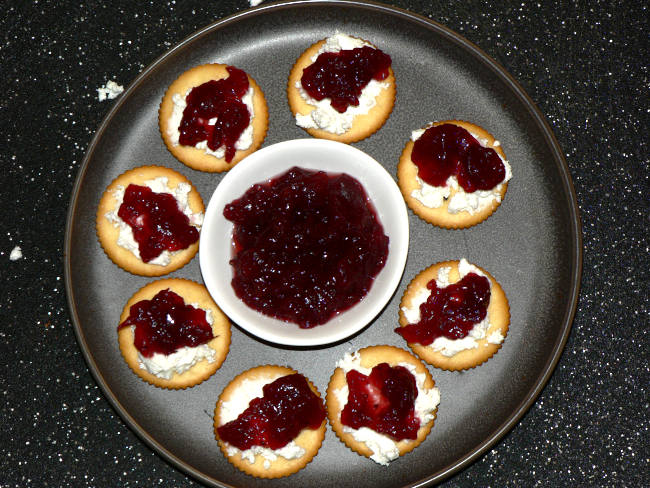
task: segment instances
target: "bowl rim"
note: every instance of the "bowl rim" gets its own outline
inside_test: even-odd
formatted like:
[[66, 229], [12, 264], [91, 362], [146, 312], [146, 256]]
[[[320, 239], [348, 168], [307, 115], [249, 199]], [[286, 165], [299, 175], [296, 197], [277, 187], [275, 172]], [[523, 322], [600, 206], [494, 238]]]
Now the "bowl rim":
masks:
[[[245, 158], [227, 172], [215, 189], [207, 205], [199, 242], [199, 263], [202, 277], [207, 289], [217, 304], [233, 323], [245, 331], [260, 339], [279, 345], [304, 347], [323, 346], [341, 341], [359, 332], [371, 323], [387, 305], [394, 294], [401, 280], [407, 260], [409, 241], [409, 223], [406, 205], [397, 184], [389, 172], [374, 158], [357, 148], [340, 142], [313, 138], [301, 138], [282, 141], [262, 148]], [[389, 239], [389, 253], [385, 265], [376, 277], [368, 294], [359, 302], [349, 309], [341, 312], [324, 324], [308, 329], [299, 328], [297, 324], [282, 321], [256, 311], [246, 305], [235, 295], [231, 285], [232, 266], [217, 258], [222, 253], [209, 253], [205, 250], [218, 244], [230, 252], [232, 248], [232, 223], [223, 217], [223, 206], [240, 196], [255, 183], [262, 183], [282, 174], [294, 166], [310, 169], [318, 169], [334, 174], [347, 172], [362, 184]], [[335, 168], [323, 168], [317, 161], [322, 155], [334, 153], [345, 156], [359, 163], [346, 171], [338, 168], [342, 163], [338, 159], [334, 164]], [[273, 164], [267, 168], [259, 167], [269, 160], [293, 152], [295, 157], [286, 159], [287, 163]], [[227, 267], [229, 271], [228, 279], [221, 278]], [[380, 191], [383, 196], [381, 200], [376, 197]]]

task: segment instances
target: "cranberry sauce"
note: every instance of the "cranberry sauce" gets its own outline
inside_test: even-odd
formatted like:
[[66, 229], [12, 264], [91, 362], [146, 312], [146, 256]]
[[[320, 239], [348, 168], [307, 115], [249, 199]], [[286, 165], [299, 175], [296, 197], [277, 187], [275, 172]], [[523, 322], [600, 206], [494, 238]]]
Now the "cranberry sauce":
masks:
[[351, 105], [356, 107], [359, 103], [359, 97], [364, 87], [373, 79], [379, 81], [383, 80], [388, 76], [391, 63], [390, 56], [377, 49], [367, 46], [355, 49], [321, 53], [313, 64], [304, 69], [301, 80], [302, 86], [311, 97], [319, 101], [325, 98], [330, 98], [332, 107], [342, 114]]
[[274, 450], [282, 448], [294, 439], [304, 428], [315, 429], [320, 427], [325, 417], [325, 410], [322, 399], [311, 390], [305, 377], [299, 374], [291, 374], [277, 379], [263, 387], [263, 396], [253, 399], [245, 410], [235, 419], [217, 428], [217, 432], [221, 440], [236, 447], [241, 450], [246, 450], [254, 446], [267, 447]]
[[490, 283], [488, 279], [475, 273], [468, 273], [460, 281], [443, 288], [439, 288], [435, 280], [431, 280], [426, 286], [432, 291], [426, 302], [420, 305], [420, 322], [394, 330], [410, 343], [417, 343], [423, 345], [430, 345], [437, 337], [445, 337], [452, 340], [465, 338], [477, 322], [481, 322], [486, 316], [490, 298]]
[[241, 198], [225, 206], [224, 216], [233, 223], [234, 256], [231, 261], [234, 272], [232, 283], [235, 293], [250, 307], [264, 314], [308, 328], [325, 323], [338, 313], [351, 307], [361, 300], [371, 288], [374, 278], [384, 266], [388, 255], [388, 240], [363, 187], [357, 180], [347, 174], [331, 174], [294, 167], [287, 172], [266, 183], [253, 185]]
[[151, 357], [155, 353], [168, 355], [183, 347], [195, 347], [208, 342], [213, 338], [212, 328], [207, 321], [205, 311], [185, 304], [183, 298], [170, 289], [159, 291], [151, 300], [143, 300], [131, 305], [128, 318], [118, 326], [118, 330], [130, 326], [135, 326], [134, 337], [134, 344], [137, 350], [145, 357]]
[[494, 149], [483, 147], [476, 138], [463, 128], [452, 124], [443, 124], [428, 128], [414, 144], [411, 159], [418, 168], [418, 176], [427, 183], [433, 186], [445, 186], [447, 179], [451, 176], [456, 176], [459, 184], [466, 192], [473, 192], [479, 190], [491, 190], [505, 179], [505, 167], [501, 159]]
[[355, 370], [351, 370], [346, 374], [346, 378], [349, 390], [348, 401], [341, 414], [341, 420], [343, 424], [355, 429], [367, 427], [379, 433], [388, 435], [397, 440], [408, 439], [415, 439], [420, 425], [420, 421], [415, 414], [414, 405], [418, 393], [415, 379], [409, 370], [401, 366], [392, 367], [385, 362], [374, 366], [369, 377]]
[[[242, 98], [249, 89], [249, 82], [245, 72], [234, 67], [228, 66], [229, 78], [209, 81], [192, 89], [186, 98], [186, 105], [179, 129], [180, 134], [179, 141], [182, 145], [193, 146], [205, 140], [209, 149], [216, 151], [220, 146], [225, 145], [225, 160], [230, 163], [236, 151], [235, 144], [249, 124], [250, 120], [250, 114], [246, 105], [242, 102]], [[210, 124], [211, 119], [216, 119], [215, 125]]]
[[199, 236], [198, 230], [190, 224], [189, 218], [180, 209], [174, 196], [168, 193], [155, 193], [149, 187], [129, 184], [125, 191], [123, 201], [118, 210], [118, 216], [132, 228], [134, 238], [138, 245], [141, 259], [146, 263], [157, 257], [165, 250], [172, 252], [187, 248], [198, 240]]

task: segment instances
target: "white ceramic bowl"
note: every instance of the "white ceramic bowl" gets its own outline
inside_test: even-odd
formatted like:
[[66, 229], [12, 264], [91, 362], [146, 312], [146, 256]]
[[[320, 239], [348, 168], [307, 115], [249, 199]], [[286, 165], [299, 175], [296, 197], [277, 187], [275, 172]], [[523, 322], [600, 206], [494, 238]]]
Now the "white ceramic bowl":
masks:
[[[407, 210], [399, 189], [392, 177], [378, 162], [365, 153], [349, 145], [321, 139], [298, 139], [278, 143], [258, 150], [233, 167], [222, 179], [209, 202], [200, 236], [199, 258], [201, 271], [206, 287], [216, 302], [235, 324], [261, 339], [279, 344], [297, 346], [318, 346], [340, 341], [356, 333], [372, 321], [386, 305], [396, 290], [404, 270], [408, 250], [409, 232]], [[340, 313], [324, 324], [308, 329], [264, 315], [249, 307], [235, 295], [231, 283], [233, 272], [229, 261], [232, 255], [232, 223], [223, 216], [224, 207], [232, 201], [239, 198], [254, 184], [268, 181], [295, 166], [335, 173], [346, 173], [360, 181], [374, 206], [390, 242], [387, 263], [376, 277], [368, 294], [352, 308]]]

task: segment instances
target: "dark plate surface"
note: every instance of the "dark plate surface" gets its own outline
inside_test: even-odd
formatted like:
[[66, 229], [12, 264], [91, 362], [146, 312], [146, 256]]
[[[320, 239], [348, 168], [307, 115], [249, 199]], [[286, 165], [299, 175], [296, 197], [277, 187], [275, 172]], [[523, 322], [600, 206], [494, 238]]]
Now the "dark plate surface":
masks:
[[[545, 385], [565, 344], [575, 309], [581, 273], [581, 229], [571, 180], [559, 146], [536, 107], [513, 79], [479, 49], [448, 29], [415, 15], [381, 5], [352, 2], [301, 2], [265, 5], [219, 21], [188, 38], [148, 67], [119, 99], [95, 135], [77, 180], [68, 218], [66, 240], [66, 284], [75, 331], [91, 371], [117, 412], [150, 446], [170, 462], [211, 486], [366, 486], [383, 487], [439, 481], [481, 455], [518, 421]], [[399, 155], [411, 132], [432, 120], [466, 119], [485, 127], [500, 140], [514, 172], [504, 202], [494, 215], [476, 227], [461, 231], [440, 230], [409, 214], [411, 235], [408, 261], [402, 281], [390, 304], [371, 325], [347, 342], [313, 350], [280, 348], [261, 342], [234, 327], [230, 352], [221, 369], [205, 383], [185, 391], [165, 391], [144, 384], [128, 369], [117, 347], [116, 328], [122, 307], [133, 293], [151, 280], [122, 271], [105, 256], [95, 237], [94, 220], [98, 200], [107, 185], [125, 170], [145, 164], [162, 164], [185, 174], [197, 187], [206, 203], [222, 176], [194, 171], [177, 162], [166, 150], [158, 132], [157, 109], [166, 88], [183, 70], [209, 61], [231, 64], [250, 72], [266, 93], [271, 120], [265, 145], [306, 136], [294, 123], [285, 96], [286, 79], [292, 64], [306, 47], [338, 30], [367, 39], [392, 56], [398, 91], [395, 109], [384, 127], [370, 138], [354, 145], [377, 159], [394, 175]], [[499, 353], [482, 366], [459, 374], [430, 368], [442, 397], [435, 426], [423, 445], [386, 468], [350, 452], [329, 429], [321, 450], [309, 466], [291, 477], [270, 482], [247, 477], [231, 466], [219, 452], [212, 430], [212, 412], [221, 389], [239, 372], [262, 363], [289, 365], [309, 377], [323, 394], [336, 362], [346, 352], [381, 343], [407, 347], [395, 332], [400, 296], [415, 273], [435, 262], [463, 257], [489, 270], [502, 285], [511, 304], [511, 329]], [[171, 276], [202, 280], [197, 259]]]

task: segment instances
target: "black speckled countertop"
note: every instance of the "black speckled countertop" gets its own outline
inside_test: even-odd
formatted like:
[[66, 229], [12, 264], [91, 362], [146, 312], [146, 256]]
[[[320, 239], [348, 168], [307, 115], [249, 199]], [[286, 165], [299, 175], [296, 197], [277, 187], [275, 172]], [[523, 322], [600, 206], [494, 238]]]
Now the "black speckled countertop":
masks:
[[[443, 482], [443, 486], [543, 487], [549, 486], [650, 487], [648, 414], [649, 398], [648, 209], [648, 12], [643, 2], [581, 2], [495, 1], [435, 2], [404, 0], [390, 3], [448, 26], [486, 51], [520, 83], [546, 117], [564, 152], [575, 187], [583, 225], [584, 258], [581, 294], [571, 334], [556, 369], [542, 393], [520, 422], [477, 462]], [[87, 148], [113, 100], [99, 101], [97, 89], [112, 80], [125, 87], [151, 62], [194, 31], [218, 19], [250, 7], [246, 0], [213, 1], [69, 2], [8, 0], [2, 7], [0, 132], [3, 136], [0, 256], [1, 297], [0, 354], [2, 361], [0, 377], [0, 487], [161, 487], [200, 486], [151, 450], [126, 425], [113, 410], [89, 372], [74, 333], [67, 304], [63, 270], [66, 215], [75, 180]]]

